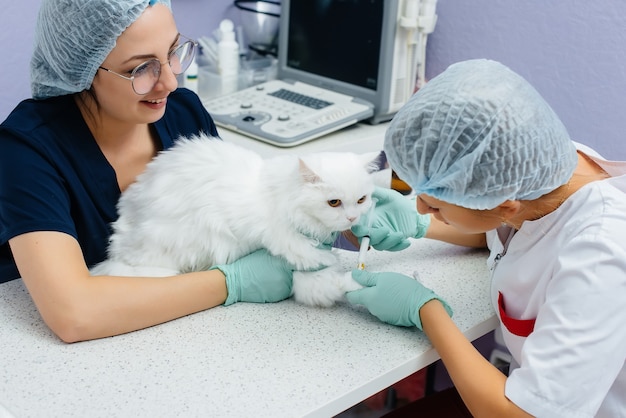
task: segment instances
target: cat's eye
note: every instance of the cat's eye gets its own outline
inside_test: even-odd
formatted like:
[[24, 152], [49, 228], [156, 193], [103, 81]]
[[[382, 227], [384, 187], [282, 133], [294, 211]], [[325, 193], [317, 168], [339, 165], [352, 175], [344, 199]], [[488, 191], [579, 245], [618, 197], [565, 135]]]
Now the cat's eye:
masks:
[[362, 204], [363, 203], [367, 200], [367, 196], [363, 195], [365, 196], [362, 196], [358, 201], [357, 200], [358, 204]]
[[328, 202], [329, 206], [333, 207], [337, 207], [341, 205], [341, 200], [337, 199], [331, 199], [333, 200], [328, 200]]

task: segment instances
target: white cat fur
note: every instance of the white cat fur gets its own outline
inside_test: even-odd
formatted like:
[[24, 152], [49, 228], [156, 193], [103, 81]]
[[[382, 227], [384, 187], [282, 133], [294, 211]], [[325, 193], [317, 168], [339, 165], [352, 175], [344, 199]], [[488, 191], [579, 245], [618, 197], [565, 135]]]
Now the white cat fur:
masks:
[[[374, 183], [370, 173], [377, 170], [371, 157], [350, 153], [317, 153], [303, 156], [285, 155], [264, 159], [252, 151], [222, 140], [202, 135], [190, 138], [182, 138], [170, 149], [160, 153], [130, 187], [122, 195], [118, 204], [119, 219], [112, 224], [113, 231], [108, 248], [108, 259], [90, 269], [93, 275], [113, 275], [162, 277], [186, 272], [204, 270], [214, 265], [230, 263], [247, 254], [261, 248], [283, 257], [300, 270], [333, 265], [336, 261], [332, 251], [317, 248], [319, 243], [329, 239], [333, 232], [349, 229], [370, 206]], [[336, 267], [313, 271], [295, 271], [293, 293], [298, 302], [315, 306], [330, 306], [344, 297], [345, 292], [361, 287], [351, 278], [350, 272], [341, 272]], [[340, 206], [332, 207], [327, 202], [332, 199], [341, 199]]]

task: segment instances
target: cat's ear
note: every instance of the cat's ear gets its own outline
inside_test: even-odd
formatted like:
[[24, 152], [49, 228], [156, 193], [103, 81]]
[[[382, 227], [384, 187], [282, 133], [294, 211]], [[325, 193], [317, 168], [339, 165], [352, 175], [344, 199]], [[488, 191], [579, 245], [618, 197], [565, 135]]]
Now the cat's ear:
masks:
[[321, 179], [301, 158], [299, 158], [299, 171], [302, 178], [305, 182], [312, 183], [316, 183], [322, 180]]
[[361, 154], [360, 157], [364, 164], [366, 170], [369, 174], [383, 170], [388, 167], [387, 159], [383, 150], [379, 152], [373, 153]]

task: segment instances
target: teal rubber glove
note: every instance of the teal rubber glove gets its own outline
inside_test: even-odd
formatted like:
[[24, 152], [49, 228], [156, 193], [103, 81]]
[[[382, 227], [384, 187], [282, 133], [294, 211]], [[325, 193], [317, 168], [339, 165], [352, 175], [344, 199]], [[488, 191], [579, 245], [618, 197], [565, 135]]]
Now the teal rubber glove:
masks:
[[422, 238], [427, 232], [431, 219], [430, 214], [422, 215], [417, 212], [415, 200], [407, 198], [395, 190], [377, 187], [371, 197], [378, 200], [374, 212], [374, 218], [369, 229], [366, 224], [368, 217], [363, 217], [359, 222], [351, 228], [352, 233], [360, 239], [365, 236], [370, 236], [370, 245], [377, 250], [398, 251], [405, 249], [410, 245], [408, 238]]
[[440, 301], [450, 316], [454, 313], [447, 303], [433, 292], [414, 279], [403, 274], [387, 272], [375, 273], [362, 270], [352, 270], [352, 277], [365, 288], [346, 293], [347, 300], [351, 303], [365, 306], [369, 312], [384, 322], [399, 326], [415, 326], [422, 331], [422, 326], [419, 311], [426, 302], [435, 299]]
[[228, 295], [224, 305], [228, 306], [236, 302], [253, 302], [258, 303], [277, 302], [290, 297], [292, 289], [294, 267], [281, 257], [273, 256], [266, 249], [261, 249], [243, 257], [230, 264], [214, 266], [210, 269], [220, 269], [226, 277], [226, 284]]

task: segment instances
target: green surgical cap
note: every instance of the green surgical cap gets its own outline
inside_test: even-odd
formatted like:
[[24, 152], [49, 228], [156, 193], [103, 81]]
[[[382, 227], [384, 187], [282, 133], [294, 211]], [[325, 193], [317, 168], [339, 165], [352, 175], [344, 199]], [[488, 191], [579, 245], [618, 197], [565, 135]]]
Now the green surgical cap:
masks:
[[528, 82], [505, 66], [497, 62], [483, 59], [460, 62], [452, 65], [416, 92], [394, 117], [386, 133], [384, 149], [390, 164], [399, 177], [408, 183], [416, 194], [426, 194], [440, 200], [470, 209], [492, 209], [508, 200], [533, 200], [568, 182], [577, 164], [577, 151], [564, 126], [552, 109]]
[[127, 27], [137, 19], [149, 5], [162, 3], [171, 8], [169, 0], [43, 0], [39, 12], [35, 34], [34, 51], [30, 63], [32, 96], [37, 100], [79, 92], [90, 88], [92, 82], [98, 68], [114, 47], [117, 39]]

